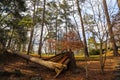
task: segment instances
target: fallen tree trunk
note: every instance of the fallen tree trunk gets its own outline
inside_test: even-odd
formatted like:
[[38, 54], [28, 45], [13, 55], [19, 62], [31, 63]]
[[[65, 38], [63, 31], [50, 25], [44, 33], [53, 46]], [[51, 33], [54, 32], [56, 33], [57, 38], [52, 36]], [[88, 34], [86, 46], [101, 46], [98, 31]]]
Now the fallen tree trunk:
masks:
[[13, 51], [6, 51], [14, 54], [15, 54], [21, 57], [30, 61], [44, 66], [50, 69], [56, 70], [54, 71], [56, 72], [55, 79], [63, 70], [67, 69], [68, 66], [68, 70], [69, 69], [73, 72], [77, 72], [75, 73], [79, 72], [76, 70], [76, 64], [73, 52], [71, 51], [59, 54], [47, 60], [45, 60], [35, 57], [28, 55]]
[[[39, 58], [33, 57], [29, 55], [23, 54], [18, 52], [11, 52], [11, 53], [13, 53], [32, 62], [42, 65], [50, 69], [54, 69], [55, 70], [55, 68], [59, 68], [59, 69], [65, 67], [66, 69], [67, 65], [61, 63], [53, 62], [52, 61], [46, 61]], [[10, 51], [9, 51], [10, 52]]]

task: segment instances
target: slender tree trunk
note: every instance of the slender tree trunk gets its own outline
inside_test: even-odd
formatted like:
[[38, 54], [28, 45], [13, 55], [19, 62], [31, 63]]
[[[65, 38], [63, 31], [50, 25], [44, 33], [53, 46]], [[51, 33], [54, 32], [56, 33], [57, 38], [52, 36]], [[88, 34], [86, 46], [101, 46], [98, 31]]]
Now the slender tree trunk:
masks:
[[76, 1], [77, 6], [80, 19], [81, 23], [82, 31], [84, 42], [84, 48], [85, 56], [89, 57], [87, 56], [89, 56], [88, 51], [87, 45], [85, 32], [83, 22], [81, 11], [79, 4], [79, 1], [77, 0]]
[[41, 58], [42, 46], [43, 45], [42, 42], [43, 30], [44, 26], [45, 16], [45, 10], [46, 0], [44, 0], [43, 11], [42, 24], [41, 32], [40, 37], [40, 41], [39, 46], [38, 53], [40, 56]]
[[104, 74], [104, 70], [106, 59], [106, 54], [105, 52], [103, 57], [103, 52], [102, 47], [103, 49], [102, 45], [103, 47], [103, 42], [101, 38], [100, 43], [100, 61], [101, 69], [101, 73]]
[[82, 41], [81, 38], [81, 34], [80, 36], [78, 25], [74, 15], [73, 14], [73, 18], [75, 22], [77, 29], [75, 29], [79, 36], [80, 41]]
[[83, 22], [81, 11], [79, 4], [79, 0], [76, 0], [76, 2], [77, 6], [80, 19], [81, 23], [82, 31], [84, 43], [84, 49], [85, 57], [86, 67], [85, 65], [86, 69], [85, 67], [86, 73], [86, 80], [88, 79], [88, 70], [87, 57], [89, 57], [87, 45], [85, 32]]
[[109, 15], [107, 6], [106, 1], [107, 0], [103, 0], [104, 12], [106, 17], [108, 29], [109, 31], [110, 40], [112, 44], [113, 48], [113, 52], [114, 56], [117, 56], [118, 54], [118, 49], [116, 45], [113, 32], [112, 27], [112, 26]]
[[[58, 40], [57, 33], [58, 27], [57, 29], [58, 24], [57, 17], [58, 19], [58, 15], [56, 15], [56, 21], [55, 25], [56, 31], [56, 43]], [[57, 53], [57, 49], [55, 45], [55, 56]]]
[[28, 46], [27, 55], [29, 55], [32, 45], [32, 41], [34, 33], [35, 20], [35, 10], [36, 0], [33, 5], [34, 6], [33, 17], [33, 24], [31, 28], [30, 40]]
[[107, 44], [108, 40], [108, 34], [106, 30], [106, 34], [107, 33], [105, 44], [105, 52], [109, 51], [108, 50], [108, 42]]
[[[64, 11], [65, 11], [65, 23], [66, 31], [66, 35], [68, 33], [68, 27], [67, 18], [66, 14], [67, 16], [66, 12], [66, 8]], [[68, 42], [68, 37], [66, 36], [66, 42]], [[68, 50], [69, 49], [69, 45], [65, 48]]]
[[100, 40], [100, 59], [101, 71], [102, 75], [104, 72], [104, 66], [103, 61], [103, 57], [102, 44], [102, 40]]
[[34, 32], [34, 28], [31, 28], [30, 40], [28, 46], [27, 54], [29, 55], [32, 45], [32, 41]]
[[65, 21], [66, 31], [66, 35], [68, 31], [67, 21], [66, 10], [65, 12]]
[[[79, 36], [80, 41], [82, 41], [81, 38], [81, 36], [79, 32], [79, 27], [77, 21], [76, 21], [74, 13], [71, 15], [73, 15], [73, 19], [74, 19], [76, 25], [76, 29], [75, 29]], [[73, 7], [73, 11], [75, 11], [74, 8], [74, 0], [72, 1]]]

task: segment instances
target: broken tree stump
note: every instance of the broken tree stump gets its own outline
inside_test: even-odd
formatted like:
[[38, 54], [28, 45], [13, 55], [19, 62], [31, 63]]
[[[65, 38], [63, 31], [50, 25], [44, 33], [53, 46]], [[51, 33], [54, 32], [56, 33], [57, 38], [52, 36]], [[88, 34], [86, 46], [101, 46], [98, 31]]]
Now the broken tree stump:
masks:
[[71, 49], [67, 52], [67, 55], [70, 60], [68, 66], [69, 70], [73, 73], [75, 74], [80, 72], [80, 70], [84, 68], [79, 69], [81, 68], [78, 68], [76, 62], [74, 55], [74, 54]]
[[72, 72], [73, 71], [76, 69], [76, 63], [74, 55], [74, 53], [70, 50], [71, 51], [67, 52], [67, 56], [68, 56], [70, 60], [69, 64], [69, 68]]

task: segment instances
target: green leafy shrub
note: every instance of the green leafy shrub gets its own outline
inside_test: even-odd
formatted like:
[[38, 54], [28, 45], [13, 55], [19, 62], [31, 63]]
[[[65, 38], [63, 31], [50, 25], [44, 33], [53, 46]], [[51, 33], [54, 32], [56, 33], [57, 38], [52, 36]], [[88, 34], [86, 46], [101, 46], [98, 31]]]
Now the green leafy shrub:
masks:
[[92, 55], [99, 55], [100, 54], [100, 50], [98, 49], [93, 49], [89, 51], [89, 54]]

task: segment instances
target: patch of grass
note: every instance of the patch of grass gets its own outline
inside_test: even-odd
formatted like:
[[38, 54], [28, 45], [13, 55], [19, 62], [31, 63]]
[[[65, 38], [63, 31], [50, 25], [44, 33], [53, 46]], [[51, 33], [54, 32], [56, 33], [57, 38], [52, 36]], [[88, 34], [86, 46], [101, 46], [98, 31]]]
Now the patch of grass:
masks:
[[[84, 53], [77, 53], [79, 54], [75, 54], [75, 57], [76, 61], [85, 61]], [[97, 61], [100, 59], [100, 55], [90, 55], [90, 58], [89, 56], [88, 60]], [[55, 56], [55, 54], [44, 54], [46, 53], [42, 54], [42, 57], [45, 58], [49, 58], [53, 56]], [[105, 54], [108, 56], [112, 56], [112, 51], [110, 51]], [[32, 56], [39, 57], [39, 55], [37, 54], [31, 54]], [[103, 56], [105, 55], [104, 53]]]
[[[90, 55], [90, 58], [89, 56], [88, 60], [97, 61], [100, 59], [100, 55]], [[75, 55], [75, 59], [78, 61], [85, 61], [85, 59], [84, 55]], [[106, 57], [110, 57], [113, 56], [112, 51], [108, 51], [107, 53], [106, 51]], [[105, 54], [102, 55], [105, 56]]]
[[[97, 60], [98, 62], [99, 58], [99, 55], [89, 55], [91, 56], [86, 59], [91, 60], [95, 60], [96, 61]], [[85, 61], [85, 57], [83, 56], [75, 56], [76, 61]]]

